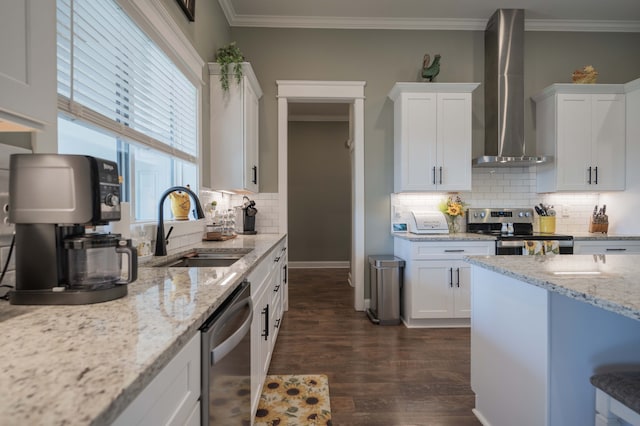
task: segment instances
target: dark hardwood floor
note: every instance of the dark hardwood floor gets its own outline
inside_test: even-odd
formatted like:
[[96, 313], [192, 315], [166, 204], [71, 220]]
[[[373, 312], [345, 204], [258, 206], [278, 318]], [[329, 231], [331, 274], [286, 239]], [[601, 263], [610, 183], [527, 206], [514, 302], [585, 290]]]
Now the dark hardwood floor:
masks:
[[347, 284], [347, 269], [291, 269], [289, 277], [289, 310], [285, 315], [272, 358], [269, 374], [326, 374], [329, 379], [330, 397], [333, 425], [352, 425], [383, 426], [400, 425], [480, 425], [471, 411], [474, 405], [474, 396], [470, 388], [470, 329], [409, 329], [404, 326], [378, 326], [371, 323], [363, 312], [353, 310], [353, 289]]

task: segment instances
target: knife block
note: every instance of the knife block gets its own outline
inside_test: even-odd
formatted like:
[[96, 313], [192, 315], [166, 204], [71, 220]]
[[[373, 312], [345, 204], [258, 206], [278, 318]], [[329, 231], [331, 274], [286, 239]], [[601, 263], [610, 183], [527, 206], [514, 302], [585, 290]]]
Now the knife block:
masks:
[[608, 222], [601, 223], [597, 223], [593, 222], [593, 218], [590, 218], [589, 223], [589, 228], [588, 232], [593, 233], [608, 233]]

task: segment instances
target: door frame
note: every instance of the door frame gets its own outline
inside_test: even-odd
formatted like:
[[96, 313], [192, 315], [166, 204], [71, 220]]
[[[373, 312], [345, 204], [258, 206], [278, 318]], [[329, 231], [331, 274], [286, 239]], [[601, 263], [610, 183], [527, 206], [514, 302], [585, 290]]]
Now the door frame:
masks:
[[364, 289], [365, 260], [364, 252], [364, 127], [364, 88], [367, 82], [359, 81], [319, 81], [297, 80], [277, 80], [278, 118], [278, 176], [279, 208], [279, 229], [283, 234], [288, 232], [288, 102], [316, 102], [347, 103], [351, 105], [350, 111], [350, 142], [352, 146], [352, 236], [350, 280], [354, 290], [354, 309], [362, 312], [365, 308]]

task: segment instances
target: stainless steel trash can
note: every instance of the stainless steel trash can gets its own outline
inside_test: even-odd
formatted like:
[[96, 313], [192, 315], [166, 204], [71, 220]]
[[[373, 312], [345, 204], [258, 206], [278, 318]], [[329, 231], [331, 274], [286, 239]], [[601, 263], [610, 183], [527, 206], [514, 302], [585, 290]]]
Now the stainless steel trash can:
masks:
[[383, 325], [396, 325], [401, 323], [400, 314], [400, 310], [401, 290], [403, 282], [403, 273], [405, 261], [393, 255], [377, 255], [373, 256], [369, 256], [370, 272], [370, 294], [371, 306], [367, 311], [367, 315], [373, 323]]

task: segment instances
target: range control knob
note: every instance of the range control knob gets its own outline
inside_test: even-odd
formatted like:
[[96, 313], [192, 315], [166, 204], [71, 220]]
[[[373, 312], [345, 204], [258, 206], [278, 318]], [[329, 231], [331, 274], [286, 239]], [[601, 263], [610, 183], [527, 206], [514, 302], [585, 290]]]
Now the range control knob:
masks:
[[521, 211], [518, 213], [519, 218], [520, 217], [524, 217], [525, 215], [525, 213]]
[[480, 212], [480, 216], [481, 218], [485, 218], [486, 214], [485, 212]]
[[108, 194], [107, 194], [104, 201], [107, 206], [114, 207], [119, 205], [120, 201], [118, 196], [114, 194], [110, 193]]

